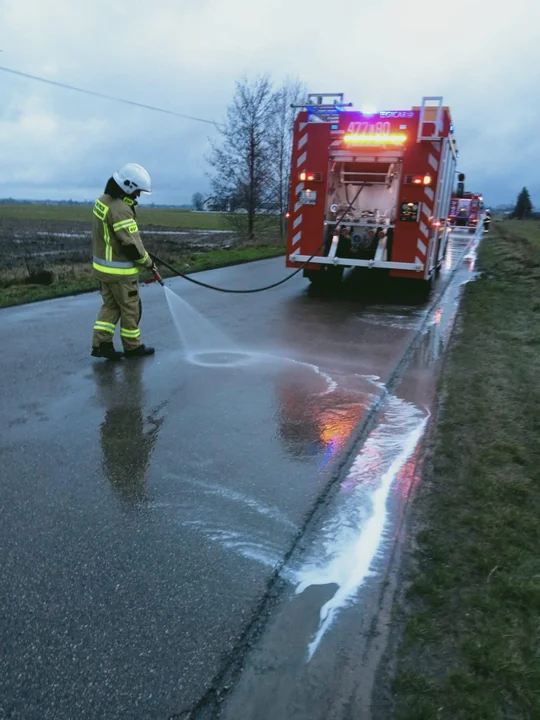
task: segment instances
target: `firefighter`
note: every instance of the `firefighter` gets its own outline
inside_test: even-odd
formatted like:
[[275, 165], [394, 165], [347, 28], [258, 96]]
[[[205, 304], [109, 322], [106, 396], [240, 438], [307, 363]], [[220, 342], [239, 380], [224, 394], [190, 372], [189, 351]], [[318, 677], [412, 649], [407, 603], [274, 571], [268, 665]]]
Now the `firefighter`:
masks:
[[[108, 180], [104, 193], [96, 202], [93, 212], [93, 268], [95, 276], [100, 280], [102, 299], [103, 303], [94, 327], [91, 356], [114, 360], [153, 355], [155, 350], [142, 344], [139, 326], [142, 309], [139, 295], [138, 270], [143, 267], [158, 271], [146, 251], [140, 237], [136, 220], [135, 207], [141, 192], [151, 193], [151, 180], [147, 171], [139, 165], [130, 162]], [[113, 335], [120, 319], [120, 334], [124, 352], [116, 351], [113, 344]]]

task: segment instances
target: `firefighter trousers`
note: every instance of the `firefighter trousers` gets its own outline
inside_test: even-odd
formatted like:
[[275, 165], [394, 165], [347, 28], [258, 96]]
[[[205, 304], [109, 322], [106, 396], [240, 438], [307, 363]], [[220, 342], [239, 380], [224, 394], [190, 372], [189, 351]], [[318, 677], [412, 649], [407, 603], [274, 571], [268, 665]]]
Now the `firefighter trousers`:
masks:
[[101, 293], [103, 303], [94, 327], [92, 346], [97, 347], [103, 342], [112, 342], [118, 320], [121, 320], [120, 332], [121, 340], [125, 350], [132, 350], [141, 345], [139, 324], [142, 311], [142, 307], [139, 295], [139, 287], [136, 279], [117, 281], [101, 282]]

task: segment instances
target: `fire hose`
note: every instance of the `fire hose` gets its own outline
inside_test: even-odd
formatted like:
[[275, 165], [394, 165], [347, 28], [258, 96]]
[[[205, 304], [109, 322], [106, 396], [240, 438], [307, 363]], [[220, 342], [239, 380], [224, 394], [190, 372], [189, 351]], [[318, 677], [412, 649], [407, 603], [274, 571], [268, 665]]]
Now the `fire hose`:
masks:
[[[261, 292], [275, 288], [287, 282], [294, 277], [307, 266], [326, 244], [326, 238], [310, 257], [298, 268], [288, 275], [276, 282], [262, 287], [249, 289], [232, 289], [219, 287], [196, 279], [187, 274], [183, 273], [173, 266], [152, 253], [149, 254], [153, 261], [166, 268], [175, 275], [204, 288], [228, 294], [252, 294]], [[363, 184], [359, 189], [352, 201], [348, 204], [347, 208], [335, 222], [335, 227], [337, 228], [354, 204], [364, 186]], [[153, 279], [147, 281], [143, 284], [149, 284], [153, 282], [158, 282], [164, 287], [163, 279], [155, 266], [152, 270], [153, 274]]]

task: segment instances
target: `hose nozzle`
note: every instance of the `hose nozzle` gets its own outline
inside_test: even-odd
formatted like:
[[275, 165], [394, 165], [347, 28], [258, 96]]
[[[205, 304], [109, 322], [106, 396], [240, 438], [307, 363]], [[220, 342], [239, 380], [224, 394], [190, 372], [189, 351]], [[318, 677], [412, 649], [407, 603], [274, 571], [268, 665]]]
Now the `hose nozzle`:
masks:
[[153, 277], [150, 279], [143, 282], [144, 285], [148, 285], [157, 282], [162, 286], [164, 287], [164, 283], [163, 279], [159, 273], [160, 272], [154, 271], [153, 273]]

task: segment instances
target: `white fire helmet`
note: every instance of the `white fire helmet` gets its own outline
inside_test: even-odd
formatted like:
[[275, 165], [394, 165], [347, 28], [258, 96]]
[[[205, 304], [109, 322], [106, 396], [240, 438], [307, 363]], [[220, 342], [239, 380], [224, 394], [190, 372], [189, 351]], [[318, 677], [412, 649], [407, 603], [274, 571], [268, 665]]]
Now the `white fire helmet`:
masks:
[[147, 171], [141, 166], [135, 163], [128, 163], [122, 167], [119, 171], [113, 173], [113, 178], [120, 188], [130, 195], [138, 191], [147, 193], [151, 193], [151, 178]]

